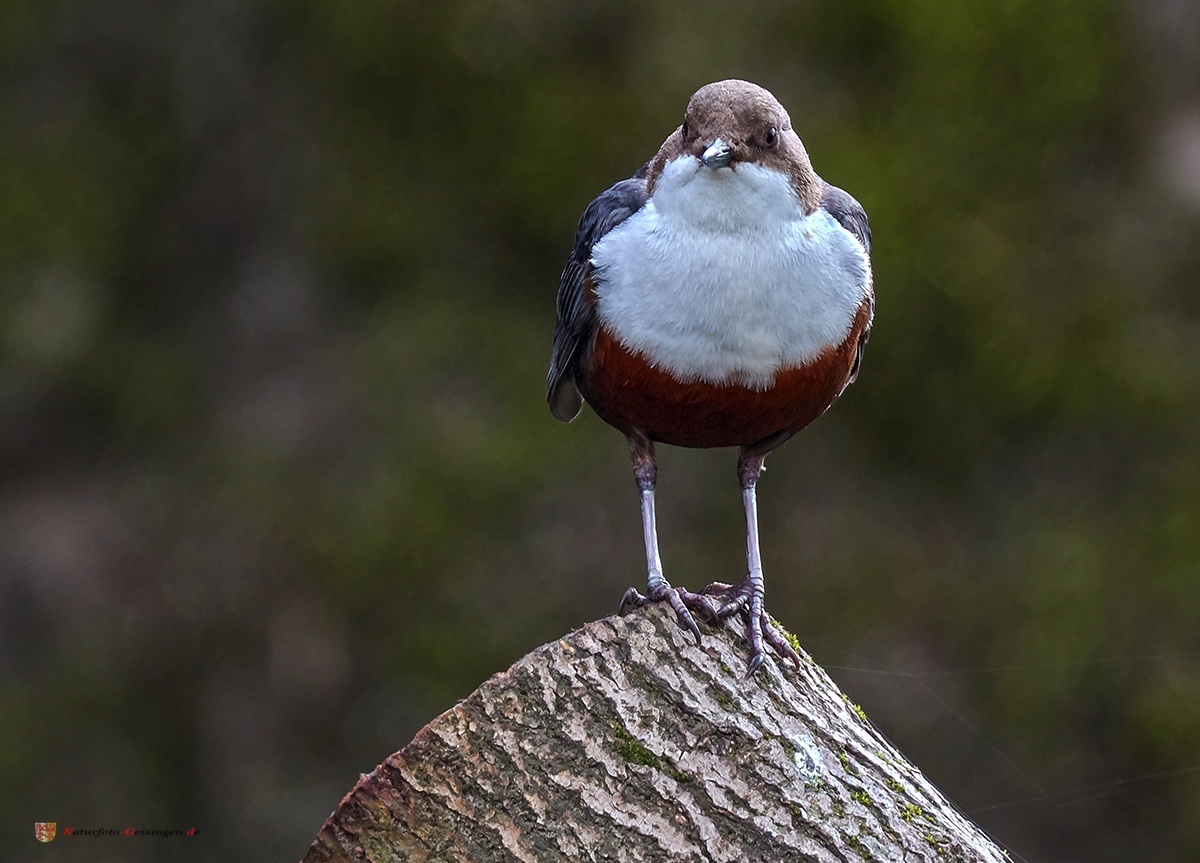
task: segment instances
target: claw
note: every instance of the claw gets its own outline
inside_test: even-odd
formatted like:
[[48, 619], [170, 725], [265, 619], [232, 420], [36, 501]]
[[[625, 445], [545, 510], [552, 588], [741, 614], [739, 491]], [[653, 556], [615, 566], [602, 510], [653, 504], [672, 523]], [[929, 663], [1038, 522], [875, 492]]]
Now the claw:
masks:
[[709, 622], [718, 626], [722, 620], [719, 614], [702, 594], [693, 593], [683, 588], [673, 588], [682, 602], [689, 609], [701, 611]]
[[763, 631], [764, 638], [775, 650], [779, 655], [790, 661], [798, 671], [801, 667], [801, 660], [797, 652], [788, 641], [776, 628], [769, 615], [764, 612]]
[[702, 594], [723, 599], [724, 603], [716, 612], [719, 618], [725, 619], [737, 614], [744, 620], [746, 637], [751, 652], [747, 668], [747, 677], [753, 676], [764, 664], [766, 656], [764, 642], [781, 658], [790, 662], [796, 669], [800, 669], [802, 664], [799, 656], [788, 641], [775, 629], [770, 616], [763, 608], [762, 594], [750, 578], [734, 585], [715, 582], [702, 589]]
[[724, 619], [745, 610], [748, 598], [744, 596], [739, 596], [723, 604], [717, 612], [719, 618]]
[[[777, 656], [789, 662], [799, 671], [802, 665], [799, 655], [773, 625], [771, 617], [763, 608], [761, 593], [757, 593], [753, 583], [748, 579], [736, 585], [715, 582], [707, 586], [699, 593], [693, 593], [683, 588], [676, 588], [666, 584], [648, 589], [646, 596], [631, 586], [621, 598], [619, 610], [623, 615], [633, 608], [656, 602], [666, 602], [675, 612], [680, 626], [693, 634], [697, 644], [701, 644], [701, 633], [692, 611], [701, 612], [710, 623], [716, 624], [736, 614], [745, 620], [745, 632], [750, 651], [746, 677], [753, 677], [761, 668], [767, 659], [764, 644], [770, 646]], [[716, 610], [706, 599], [710, 596], [727, 600]]]
[[744, 610], [752, 595], [752, 589], [747, 581], [737, 585], [731, 585], [719, 582], [715, 582], [705, 587], [701, 592], [703, 594], [725, 599], [724, 603], [716, 612], [719, 619], [725, 619]]
[[668, 600], [677, 615], [677, 619], [681, 626], [685, 626], [690, 630], [694, 637], [697, 645], [701, 644], [701, 634], [699, 628], [691, 614], [679, 598], [677, 594], [673, 594]]
[[679, 625], [692, 633], [697, 644], [701, 643], [701, 632], [689, 608], [702, 611], [707, 619], [713, 622], [720, 622], [717, 613], [703, 596], [690, 592], [683, 588], [675, 588], [665, 584], [648, 590], [647, 595], [642, 594], [634, 588], [629, 588], [622, 597], [619, 607], [619, 613], [624, 614], [633, 608], [642, 606], [655, 602], [666, 602], [675, 612]]
[[623, 595], [620, 601], [618, 611], [619, 615], [624, 615], [633, 608], [644, 606], [648, 600], [633, 587], [630, 587]]

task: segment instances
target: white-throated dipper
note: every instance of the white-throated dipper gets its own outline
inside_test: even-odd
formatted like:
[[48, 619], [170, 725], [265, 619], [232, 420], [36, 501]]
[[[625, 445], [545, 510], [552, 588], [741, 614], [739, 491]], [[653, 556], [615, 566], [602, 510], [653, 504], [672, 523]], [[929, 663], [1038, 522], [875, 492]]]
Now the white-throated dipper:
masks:
[[[573, 250], [561, 276], [547, 396], [553, 416], [565, 422], [575, 418], [585, 400], [600, 418], [626, 435], [640, 492], [648, 575], [645, 595], [630, 587], [620, 609], [666, 601], [699, 642], [700, 632], [691, 610], [715, 620], [740, 613], [746, 622], [750, 675], [764, 663], [764, 641], [798, 666], [799, 656], [773, 626], [764, 608], [764, 583], [759, 544], [755, 488], [767, 454], [820, 416], [857, 376], [874, 313], [869, 223], [856, 199], [818, 177], [783, 105], [767, 90], [747, 81], [725, 80], [702, 87], [690, 99], [681, 125], [668, 136], [656, 155], [630, 178], [620, 181], [591, 201], [579, 222]], [[734, 586], [715, 582], [698, 594], [670, 585], [662, 573], [655, 519], [655, 442], [685, 447], [739, 447], [737, 467], [747, 522], [748, 575]], [[714, 610], [706, 595], [724, 602]]]

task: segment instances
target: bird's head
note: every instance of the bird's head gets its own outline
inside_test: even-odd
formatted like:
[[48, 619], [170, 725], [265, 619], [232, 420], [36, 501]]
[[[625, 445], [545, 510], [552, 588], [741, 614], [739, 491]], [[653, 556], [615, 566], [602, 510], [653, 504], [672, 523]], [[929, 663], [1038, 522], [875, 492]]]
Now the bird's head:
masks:
[[819, 184], [804, 146], [793, 128], [787, 111], [768, 90], [747, 81], [731, 79], [709, 84], [699, 89], [689, 100], [682, 123], [664, 142], [651, 167], [648, 179], [651, 190], [667, 164], [681, 157], [693, 158], [704, 170], [736, 172], [740, 165], [753, 164], [787, 174], [806, 208], [815, 207], [820, 195]]

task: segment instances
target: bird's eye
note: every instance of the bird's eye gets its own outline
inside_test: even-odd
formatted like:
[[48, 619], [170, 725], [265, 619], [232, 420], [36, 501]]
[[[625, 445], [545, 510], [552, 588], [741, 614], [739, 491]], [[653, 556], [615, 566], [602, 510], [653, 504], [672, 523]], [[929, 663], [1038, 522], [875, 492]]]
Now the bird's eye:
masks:
[[766, 132], [764, 136], [764, 143], [769, 147], [774, 147], [778, 141], [778, 133], [776, 127], [770, 127]]
[[686, 140], [689, 134], [689, 129], [687, 121], [685, 120], [682, 125], [680, 130], [682, 138]]

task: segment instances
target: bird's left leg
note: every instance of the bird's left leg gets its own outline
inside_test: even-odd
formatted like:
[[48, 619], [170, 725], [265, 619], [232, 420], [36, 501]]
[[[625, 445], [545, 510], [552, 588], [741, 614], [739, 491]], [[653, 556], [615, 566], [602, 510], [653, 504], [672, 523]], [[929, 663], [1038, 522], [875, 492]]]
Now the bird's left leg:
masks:
[[726, 601], [717, 613], [722, 619], [739, 612], [746, 621], [746, 633], [751, 653], [747, 673], [751, 676], [760, 668], [765, 659], [763, 642], [770, 644], [779, 655], [791, 661], [799, 669], [801, 659], [788, 642], [773, 626], [769, 615], [764, 608], [765, 587], [759, 542], [756, 493], [756, 485], [763, 468], [765, 454], [750, 454], [744, 448], [739, 455], [738, 471], [747, 523], [747, 552], [748, 576], [738, 585], [712, 584], [705, 588], [702, 593], [718, 596]]

